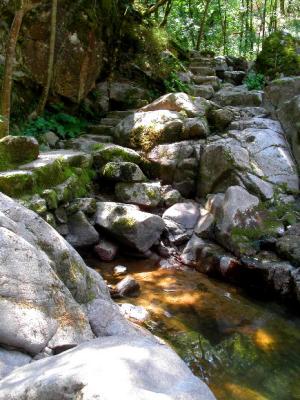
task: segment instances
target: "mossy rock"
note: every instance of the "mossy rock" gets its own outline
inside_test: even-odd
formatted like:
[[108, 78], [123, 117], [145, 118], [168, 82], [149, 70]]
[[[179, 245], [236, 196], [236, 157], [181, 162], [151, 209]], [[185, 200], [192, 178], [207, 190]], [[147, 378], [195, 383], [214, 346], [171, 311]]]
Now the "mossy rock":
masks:
[[109, 162], [129, 162], [139, 164], [142, 162], [142, 158], [139, 153], [129, 148], [124, 147], [116, 145], [97, 144], [94, 148], [94, 154], [93, 152], [94, 161], [94, 165], [98, 168], [104, 165]]
[[13, 168], [18, 165], [36, 160], [39, 155], [39, 145], [36, 139], [32, 137], [18, 136], [7, 136], [0, 140], [0, 171], [4, 171]]
[[282, 74], [286, 76], [300, 75], [300, 57], [297, 53], [296, 46], [297, 48], [296, 40], [292, 35], [279, 31], [280, 32], [275, 32], [265, 39], [263, 43], [262, 50], [258, 56], [256, 62], [256, 71], [262, 73], [270, 79], [274, 79], [278, 77]]
[[8, 171], [0, 173], [0, 191], [11, 197], [19, 197], [25, 194], [34, 192], [36, 189], [36, 182], [35, 177], [33, 173], [29, 171]]
[[120, 182], [139, 182], [146, 181], [147, 179], [138, 165], [130, 162], [109, 162], [101, 169], [101, 174], [105, 179]]

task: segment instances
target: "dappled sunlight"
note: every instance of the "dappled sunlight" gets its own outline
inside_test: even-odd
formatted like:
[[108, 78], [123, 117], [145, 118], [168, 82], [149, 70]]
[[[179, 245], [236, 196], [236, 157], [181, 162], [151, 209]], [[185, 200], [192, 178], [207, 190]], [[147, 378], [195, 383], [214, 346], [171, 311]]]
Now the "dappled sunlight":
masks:
[[237, 400], [270, 400], [269, 398], [264, 396], [258, 392], [244, 386], [242, 386], [232, 383], [225, 383], [225, 389], [228, 393], [228, 395]]
[[262, 329], [259, 329], [255, 334], [255, 335], [254, 339], [257, 346], [263, 350], [268, 351], [274, 350], [275, 346], [276, 346], [276, 342], [275, 340], [269, 333]]
[[295, 351], [300, 345], [300, 321], [284, 319], [276, 306], [248, 298], [242, 291], [223, 282], [216, 281], [191, 269], [160, 269], [155, 260], [138, 260], [120, 259], [110, 263], [102, 263], [92, 258], [89, 264], [97, 268], [109, 283], [115, 284], [124, 278], [113, 276], [113, 268], [117, 265], [125, 265], [132, 276], [139, 282], [141, 290], [138, 297], [120, 299], [117, 301], [142, 306], [150, 312], [150, 320], [145, 323], [146, 327], [169, 343], [187, 363], [196, 375], [208, 382], [218, 400], [291, 400], [290, 394], [298, 393], [295, 382], [300, 378], [300, 355]]

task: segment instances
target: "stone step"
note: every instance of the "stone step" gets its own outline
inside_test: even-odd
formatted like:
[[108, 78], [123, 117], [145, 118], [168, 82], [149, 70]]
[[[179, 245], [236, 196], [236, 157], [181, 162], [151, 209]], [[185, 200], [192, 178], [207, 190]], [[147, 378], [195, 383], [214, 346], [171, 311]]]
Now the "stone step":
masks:
[[207, 84], [212, 85], [215, 90], [217, 90], [220, 86], [220, 81], [218, 77], [214, 76], [204, 76], [196, 75], [193, 77], [193, 81], [197, 84], [201, 85], [203, 84]]
[[111, 111], [105, 116], [108, 118], [109, 118], [118, 119], [116, 118], [122, 119], [134, 113], [136, 110], [122, 110], [118, 111]]
[[97, 144], [106, 143], [113, 143], [113, 138], [112, 136], [100, 135], [96, 135], [86, 134], [74, 139], [69, 140], [65, 142], [65, 147], [63, 148], [70, 149], [81, 151], [88, 153], [91, 153], [94, 149]]
[[215, 63], [214, 59], [198, 58], [200, 59], [193, 59], [190, 64], [190, 67], [204, 67], [206, 66], [215, 67]]
[[196, 75], [209, 76], [207, 75], [214, 76], [215, 74], [215, 69], [212, 67], [207, 67], [201, 66], [203, 67], [192, 67], [190, 68], [194, 75]]
[[88, 126], [87, 130], [88, 134], [97, 135], [113, 136], [114, 128], [114, 127], [103, 124], [99, 124], [95, 125], [92, 125]]
[[202, 97], [206, 99], [211, 99], [213, 96], [215, 92], [213, 86], [208, 84], [209, 85], [195, 85], [191, 87], [191, 91], [193, 96], [200, 97]]
[[119, 124], [119, 123], [121, 119], [119, 118], [111, 118], [105, 117], [107, 118], [102, 118], [101, 120], [101, 124], [113, 127]]
[[263, 93], [260, 91], [249, 91], [243, 86], [236, 86], [232, 87], [226, 87], [217, 92], [214, 98], [214, 101], [222, 106], [228, 106], [249, 107], [261, 107], [263, 100]]

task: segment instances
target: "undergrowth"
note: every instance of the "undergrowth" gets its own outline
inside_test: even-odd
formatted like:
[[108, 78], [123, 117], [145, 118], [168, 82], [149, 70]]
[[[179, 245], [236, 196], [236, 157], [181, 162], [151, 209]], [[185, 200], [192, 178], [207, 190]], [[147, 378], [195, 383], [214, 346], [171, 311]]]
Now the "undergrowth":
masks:
[[77, 137], [85, 128], [87, 126], [87, 122], [72, 115], [66, 113], [62, 111], [55, 113], [51, 113], [47, 111], [42, 115], [28, 122], [23, 125], [18, 133], [27, 136], [32, 136], [38, 138], [47, 132], [51, 131], [58, 135], [60, 139], [68, 139]]

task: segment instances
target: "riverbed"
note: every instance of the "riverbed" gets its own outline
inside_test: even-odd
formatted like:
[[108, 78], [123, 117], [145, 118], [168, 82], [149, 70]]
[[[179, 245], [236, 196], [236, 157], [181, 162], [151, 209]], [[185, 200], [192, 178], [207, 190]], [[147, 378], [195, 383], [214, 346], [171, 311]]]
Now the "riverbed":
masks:
[[155, 260], [119, 259], [111, 263], [104, 263], [91, 256], [86, 258], [88, 264], [100, 272], [110, 285], [121, 279], [113, 276], [113, 267], [117, 265], [125, 265], [130, 273], [139, 283], [142, 288], [138, 297], [122, 299], [117, 301], [143, 306], [150, 312], [151, 318], [145, 325], [151, 332], [167, 341], [179, 354], [196, 374], [209, 385], [218, 400], [300, 400], [300, 318], [289, 312], [288, 308], [273, 302], [267, 302], [250, 297], [240, 289], [213, 279], [187, 268], [172, 268], [160, 269]]

